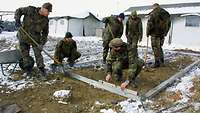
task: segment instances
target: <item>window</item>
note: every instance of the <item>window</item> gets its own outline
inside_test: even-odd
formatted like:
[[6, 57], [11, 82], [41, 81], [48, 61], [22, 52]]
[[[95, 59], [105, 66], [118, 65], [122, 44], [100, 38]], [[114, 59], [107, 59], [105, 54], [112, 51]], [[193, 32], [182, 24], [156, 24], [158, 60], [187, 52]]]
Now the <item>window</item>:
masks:
[[190, 27], [199, 27], [200, 25], [200, 17], [198, 16], [188, 16], [187, 15], [186, 20], [185, 26]]
[[60, 24], [63, 25], [64, 25], [64, 20], [60, 20]]

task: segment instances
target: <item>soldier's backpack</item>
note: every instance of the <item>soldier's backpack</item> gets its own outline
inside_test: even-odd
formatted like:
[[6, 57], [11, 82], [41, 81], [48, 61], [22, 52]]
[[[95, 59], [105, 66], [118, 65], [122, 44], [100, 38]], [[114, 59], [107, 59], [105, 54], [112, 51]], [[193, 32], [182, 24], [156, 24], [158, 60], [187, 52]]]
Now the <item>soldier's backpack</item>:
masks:
[[159, 15], [159, 24], [160, 28], [163, 32], [165, 36], [166, 36], [171, 26], [171, 18], [169, 13], [163, 9], [161, 9]]

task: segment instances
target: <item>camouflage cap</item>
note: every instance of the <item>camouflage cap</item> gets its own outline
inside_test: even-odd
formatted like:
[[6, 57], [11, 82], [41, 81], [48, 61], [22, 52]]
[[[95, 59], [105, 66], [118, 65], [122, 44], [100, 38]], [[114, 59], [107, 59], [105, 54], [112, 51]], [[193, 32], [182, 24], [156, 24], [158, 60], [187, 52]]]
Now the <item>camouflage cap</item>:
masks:
[[45, 3], [41, 6], [46, 9], [50, 12], [52, 12], [52, 4], [48, 2], [46, 3]]
[[136, 10], [135, 12], [134, 10], [131, 14], [131, 16], [136, 16], [137, 14]]
[[65, 37], [66, 38], [72, 38], [73, 36], [70, 32], [66, 32]]
[[120, 38], [115, 38], [111, 40], [109, 44], [109, 46], [110, 48], [115, 47], [122, 46], [123, 44], [123, 40]]
[[157, 3], [155, 3], [154, 2], [153, 7], [159, 7], [161, 6]]

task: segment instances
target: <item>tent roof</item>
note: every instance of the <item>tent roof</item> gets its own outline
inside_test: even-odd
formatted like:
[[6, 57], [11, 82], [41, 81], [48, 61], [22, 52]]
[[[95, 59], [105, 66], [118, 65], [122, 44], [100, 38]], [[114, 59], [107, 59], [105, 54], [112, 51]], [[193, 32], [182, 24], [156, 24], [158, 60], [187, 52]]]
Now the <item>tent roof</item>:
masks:
[[[177, 15], [178, 14], [196, 13], [200, 13], [200, 2], [197, 2], [193, 3], [186, 3], [170, 4], [160, 4], [161, 7], [165, 9], [171, 14]], [[132, 11], [136, 10], [139, 15], [144, 15], [149, 14], [152, 10], [152, 6], [148, 5], [149, 6], [143, 6], [131, 7], [125, 11], [126, 16], [127, 15], [130, 15]]]
[[96, 20], [100, 21], [100, 19], [98, 19], [95, 15], [90, 12], [83, 12], [81, 13], [76, 14], [65, 16], [59, 16], [53, 17], [49, 17], [49, 19], [62, 19], [60, 18], [72, 19], [76, 18], [77, 19], [84, 19], [90, 16], [94, 17]]

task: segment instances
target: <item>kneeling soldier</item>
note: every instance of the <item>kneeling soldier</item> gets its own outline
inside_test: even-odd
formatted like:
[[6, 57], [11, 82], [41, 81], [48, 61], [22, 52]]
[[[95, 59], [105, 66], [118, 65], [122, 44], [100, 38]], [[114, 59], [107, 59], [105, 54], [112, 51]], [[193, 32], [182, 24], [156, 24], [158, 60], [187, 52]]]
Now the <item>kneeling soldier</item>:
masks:
[[[109, 81], [111, 78], [112, 73], [117, 79], [118, 81], [122, 81], [122, 74], [123, 74], [122, 70], [128, 68], [129, 66], [129, 71], [128, 69], [129, 75], [126, 79], [121, 85], [122, 90], [126, 88], [129, 84], [129, 83], [133, 82], [134, 84], [135, 79], [140, 72], [144, 64], [143, 60], [137, 57], [136, 58], [136, 59], [131, 57], [133, 57], [132, 52], [134, 51], [128, 51], [127, 44], [124, 42], [120, 38], [116, 38], [112, 40], [111, 41], [109, 44], [109, 48], [110, 46], [111, 50], [107, 58], [107, 72], [106, 81]], [[130, 62], [129, 60], [130, 58]]]
[[[71, 65], [71, 68], [74, 64], [75, 60], [76, 60], [82, 55], [77, 51], [77, 47], [76, 42], [71, 38], [73, 37], [71, 33], [69, 32], [68, 31], [65, 35], [64, 39], [59, 42], [56, 46], [55, 55], [54, 53], [54, 58], [58, 60], [61, 64], [63, 62], [61, 61], [65, 58], [68, 58], [68, 60], [67, 60], [69, 64], [70, 67]], [[57, 62], [54, 62], [54, 64], [57, 64]]]

